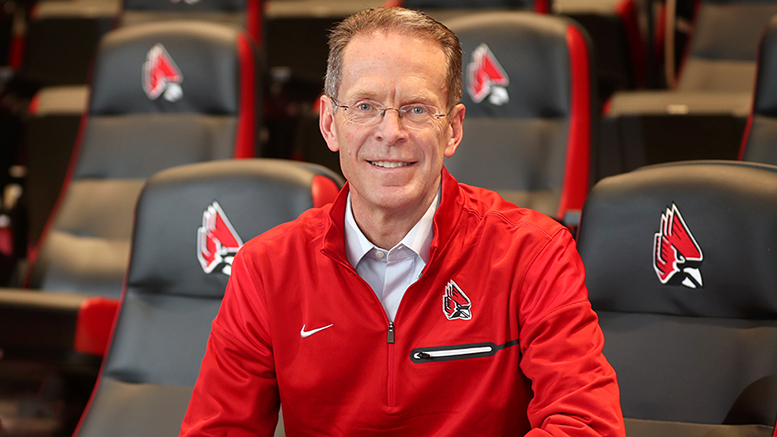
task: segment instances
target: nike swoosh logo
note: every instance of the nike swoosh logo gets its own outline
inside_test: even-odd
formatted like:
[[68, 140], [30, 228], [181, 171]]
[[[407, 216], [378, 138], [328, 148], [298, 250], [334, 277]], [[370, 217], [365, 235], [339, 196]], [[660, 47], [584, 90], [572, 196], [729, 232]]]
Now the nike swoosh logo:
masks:
[[314, 334], [331, 327], [334, 325], [332, 324], [326, 326], [308, 331], [305, 331], [305, 329], [306, 325], [303, 325], [302, 330], [301, 328], [300, 334], [302, 338], [306, 338]]

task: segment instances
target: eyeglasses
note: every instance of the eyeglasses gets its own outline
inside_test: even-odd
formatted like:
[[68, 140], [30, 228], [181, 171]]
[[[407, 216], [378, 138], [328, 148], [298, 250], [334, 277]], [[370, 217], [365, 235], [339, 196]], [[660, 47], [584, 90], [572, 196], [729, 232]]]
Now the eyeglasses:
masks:
[[399, 108], [387, 108], [376, 102], [369, 100], [360, 100], [350, 105], [342, 105], [334, 98], [330, 97], [334, 103], [335, 108], [342, 108], [347, 121], [356, 124], [366, 126], [371, 126], [379, 124], [383, 119], [388, 110], [392, 110], [397, 111], [399, 118], [403, 120], [405, 126], [411, 129], [420, 130], [428, 128], [433, 125], [433, 122], [449, 115], [451, 111], [447, 113], [438, 113], [441, 111], [434, 106], [422, 104], [413, 104], [405, 105]]

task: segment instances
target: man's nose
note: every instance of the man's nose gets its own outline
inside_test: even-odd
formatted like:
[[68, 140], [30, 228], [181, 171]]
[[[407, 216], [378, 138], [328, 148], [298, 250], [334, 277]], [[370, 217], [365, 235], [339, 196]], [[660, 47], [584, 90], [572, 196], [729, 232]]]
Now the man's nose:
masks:
[[[406, 128], [403, 124], [401, 112], [395, 108], [385, 108], [382, 113], [379, 127], [380, 136], [384, 139], [390, 142], [395, 141], [398, 137], [402, 137], [406, 132]], [[389, 114], [391, 111], [395, 111], [396, 115]]]
[[384, 119], [386, 118], [388, 111], [396, 111], [398, 120], [403, 118], [402, 114], [400, 110], [396, 108], [384, 108], [381, 113], [381, 118]]

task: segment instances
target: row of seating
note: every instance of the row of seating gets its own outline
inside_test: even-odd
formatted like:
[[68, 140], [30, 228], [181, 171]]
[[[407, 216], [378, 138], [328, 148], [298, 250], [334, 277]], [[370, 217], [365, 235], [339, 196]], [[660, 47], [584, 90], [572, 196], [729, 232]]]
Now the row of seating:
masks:
[[[263, 62], [252, 36], [239, 27], [207, 22], [170, 21], [130, 25], [111, 32], [103, 38], [96, 59], [88, 106], [60, 194], [36, 246], [27, 257], [26, 287], [33, 290], [5, 289], [1, 293], [0, 342], [4, 357], [0, 362], [0, 375], [16, 362], [43, 368], [25, 377], [41, 383], [57, 378], [73, 385], [94, 386], [125, 282], [137, 199], [148, 177], [164, 169], [185, 164], [228, 159], [237, 161], [254, 156], [261, 122], [261, 92], [258, 81]], [[83, 387], [74, 387], [62, 395], [65, 402], [77, 406], [61, 418], [54, 432], [70, 434], [86, 402]], [[29, 181], [46, 177], [45, 168], [30, 167]], [[35, 185], [28, 185], [28, 195], [35, 200]], [[216, 199], [205, 197], [206, 207]], [[37, 150], [45, 160], [46, 148]], [[194, 230], [192, 243], [198, 241]]]
[[618, 374], [623, 412], [627, 419], [627, 435], [696, 436], [772, 436], [777, 415], [777, 325], [774, 244], [777, 182], [775, 166], [737, 161], [690, 162], [657, 165], [605, 179], [595, 186], [584, 208], [577, 245], [586, 267], [588, 291], [605, 335], [604, 353]]
[[94, 393], [74, 435], [79, 436], [168, 436], [177, 434], [197, 377], [212, 321], [218, 311], [230, 271], [231, 259], [242, 243], [279, 224], [293, 219], [307, 209], [332, 202], [343, 182], [338, 176], [320, 166], [283, 160], [247, 159], [194, 164], [167, 169], [151, 177], [145, 185], [137, 205], [131, 255], [119, 314], [114, 326], [110, 344]]
[[[29, 256], [27, 286], [37, 289], [77, 291], [117, 298], [125, 267], [132, 206], [143, 180], [163, 168], [190, 162], [253, 156], [257, 126], [261, 125], [255, 72], [261, 68], [249, 38], [236, 29], [207, 23], [168, 22], [137, 25], [113, 31], [102, 41], [97, 60], [88, 113], [62, 194], [37, 248]], [[518, 12], [511, 14], [486, 13], [450, 21], [468, 54], [467, 92], [463, 102], [470, 108], [461, 152], [445, 163], [461, 181], [499, 190], [505, 198], [575, 224], [590, 184], [589, 167], [592, 136], [593, 103], [590, 49], [579, 26], [569, 19]], [[503, 84], [488, 76], [488, 65], [500, 65], [504, 74]]]
[[[52, 435], [71, 435], [100, 367], [125, 279], [136, 200], [147, 178], [161, 169], [186, 163], [251, 157], [262, 153], [263, 116], [269, 112], [261, 99], [267, 93], [266, 54], [260, 47], [262, 33], [250, 23], [260, 2], [219, 2], [219, 6], [241, 13], [205, 13], [210, 1], [194, 6], [198, 13], [154, 13], [151, 9], [191, 9], [189, 3], [123, 2], [120, 26], [110, 20], [98, 20], [99, 29], [87, 29], [92, 37], [101, 35], [98, 50], [74, 50], [63, 36], [79, 38], [73, 32], [63, 31], [62, 25], [83, 26], [95, 11], [114, 9], [118, 2], [39, 2], [29, 22], [23, 68], [20, 77], [36, 85], [28, 117], [24, 117], [26, 139], [22, 153], [28, 173], [23, 181], [29, 209], [32, 241], [39, 243], [28, 252], [26, 285], [41, 293], [9, 289], [0, 291], [0, 350], [0, 398], [14, 394], [6, 392], [9, 380], [13, 384], [18, 364], [40, 370], [22, 372], [23, 377], [40, 380], [42, 393], [49, 391], [53, 382], [64, 381], [64, 391], [54, 404], [64, 402], [68, 406], [57, 415]], [[299, 196], [280, 199], [297, 201], [263, 229], [291, 218], [330, 195], [343, 183], [335, 173], [308, 165], [301, 176], [320, 174], [331, 183], [311, 183], [314, 203], [309, 205]], [[65, 84], [83, 81], [58, 75], [72, 66], [87, 67], [66, 54], [74, 52], [86, 59], [98, 51], [88, 87], [50, 87], [37, 90], [38, 85]], [[202, 236], [194, 241], [206, 243], [193, 254], [223, 264], [216, 240]], [[81, 22], [73, 22], [67, 11], [88, 5]], [[185, 376], [171, 367], [170, 374], [193, 383], [196, 373]], [[170, 18], [199, 18], [195, 25]], [[92, 433], [95, 426], [86, 421], [82, 433]], [[266, 164], [280, 172], [287, 163]], [[11, 434], [26, 432], [12, 423]], [[56, 78], [36, 73], [46, 71], [57, 74]], [[169, 411], [169, 406], [161, 403], [159, 412]], [[138, 385], [118, 385], [134, 391]], [[222, 204], [210, 204], [210, 209], [220, 209]], [[112, 434], [103, 428], [96, 435]], [[318, 38], [326, 50], [324, 34]], [[91, 45], [96, 38], [81, 40]], [[224, 265], [211, 265], [221, 271]]]
[[[88, 111], [63, 192], [29, 266], [29, 285], [40, 292], [4, 291], [0, 295], [0, 333], [5, 362], [45, 360], [55, 364], [53, 372], [66, 372], [63, 368], [77, 366], [81, 372], [95, 372], [100, 362], [90, 359], [104, 354], [119, 296], [123, 295], [122, 312], [132, 283], [127, 270], [133, 216], [137, 231], [141, 212], [132, 209], [146, 178], [163, 168], [198, 161], [249, 156], [256, 138], [249, 126], [259, 126], [256, 86], [250, 83], [259, 69], [257, 50], [241, 30], [216, 24], [170, 22], [128, 26], [107, 34], [98, 51]], [[574, 85], [579, 101], [573, 105], [589, 116], [568, 125], [572, 113], [570, 80], [573, 57], [582, 71], [590, 71], [589, 53], [580, 30], [569, 20], [518, 13], [502, 23], [503, 30], [517, 29], [521, 38], [550, 31], [546, 44], [559, 54], [543, 64], [544, 51], [529, 43], [514, 52], [533, 53], [538, 64], [533, 81], [549, 76], [548, 71], [562, 71], [557, 84], [551, 84], [523, 107], [519, 98], [510, 106], [530, 116], [551, 109], [555, 120], [527, 120], [526, 129], [539, 126], [538, 140], [554, 133], [552, 146], [540, 141], [527, 141], [541, 157], [545, 148], [554, 147], [556, 156], [546, 167], [553, 170], [559, 162], [565, 163], [565, 148], [571, 143], [586, 155], [590, 146], [590, 74]], [[512, 191], [522, 194], [526, 204], [550, 208], [549, 213], [556, 215], [562, 194], [557, 182], [561, 176], [554, 172], [541, 202], [530, 202], [533, 176], [517, 178], [521, 185]], [[498, 17], [489, 14], [483, 19], [462, 18], [460, 24], [451, 23], [468, 48], [484, 43], [482, 32]], [[108, 392], [141, 391], [144, 373], [122, 367], [113, 378]], [[533, 80], [523, 80], [518, 72], [530, 64], [508, 65], [513, 85], [504, 89], [508, 96], [531, 92]], [[483, 132], [490, 132], [488, 112], [479, 117], [472, 111], [472, 124], [484, 123]], [[571, 34], [580, 54], [570, 58], [566, 35]], [[194, 383], [192, 369], [187, 380], [175, 379], [168, 383], [183, 387]], [[128, 355], [146, 360], [152, 352], [139, 349]], [[166, 365], [168, 375], [176, 361], [154, 357]], [[192, 356], [202, 351], [202, 344], [192, 341]], [[573, 208], [580, 209], [584, 196], [576, 196]], [[34, 331], [20, 334], [19, 328], [33, 325]], [[473, 152], [484, 148], [474, 142], [469, 146]], [[151, 392], [148, 397], [174, 401]], [[459, 165], [462, 173], [469, 168], [464, 160]], [[86, 422], [82, 428], [86, 433], [94, 427]], [[153, 241], [158, 245], [163, 234], [157, 233]], [[181, 244], [172, 244], [169, 250], [178, 251]], [[111, 354], [103, 363], [110, 370]], [[102, 387], [106, 377], [104, 372], [97, 387]], [[500, 91], [483, 88], [487, 95]], [[123, 316], [119, 316], [115, 330], [119, 329]], [[126, 394], [101, 396], [125, 398]], [[152, 351], [165, 349], [151, 344]], [[169, 409], [154, 409], [168, 414]], [[140, 424], [156, 421], [131, 421]]]
[[602, 122], [602, 148], [604, 153], [620, 156], [622, 165], [606, 171], [605, 175], [631, 170], [644, 165], [703, 157], [711, 159], [736, 159], [738, 150], [752, 104], [758, 46], [761, 36], [771, 17], [777, 13], [777, 3], [769, 1], [732, 2], [713, 0], [706, 0], [699, 4], [692, 37], [674, 86], [666, 91], [629, 91], [615, 92], [606, 107]]
[[[98, 58], [90, 101], [90, 112], [71, 174], [74, 178], [62, 202], [64, 239], [72, 240], [86, 233], [86, 225], [96, 224], [104, 231], [118, 221], [109, 218], [125, 209], [125, 225], [130, 223], [136, 196], [147, 177], [167, 166], [242, 155], [239, 138], [249, 137], [259, 111], [250, 114], [252, 93], [240, 91], [255, 74], [248, 73], [256, 48], [238, 29], [200, 23], [194, 26], [180, 23], [139, 25], [118, 30], [104, 39], [105, 55]], [[591, 53], [584, 30], [569, 19], [525, 13], [457, 17], [448, 23], [460, 35], [465, 51], [468, 117], [465, 126], [465, 141], [454, 159], [445, 164], [463, 181], [499, 189], [505, 196], [575, 224], [574, 213], [581, 210], [591, 181], [588, 164], [593, 147], [591, 139], [595, 115]], [[117, 298], [125, 277], [127, 258], [108, 257], [105, 248], [118, 242], [116, 230], [110, 230], [101, 243], [79, 250], [68, 244], [47, 259], [64, 261], [84, 268], [53, 269], [57, 290], [63, 282], [80, 283], [84, 278], [74, 278], [73, 272], [85, 272], [93, 285], [105, 279], [106, 268], [93, 268], [116, 260], [111, 289]], [[88, 319], [78, 318], [88, 294], [102, 294], [77, 285], [67, 305], [72, 327], [51, 325], [40, 332], [70, 332], [53, 348], [71, 352], [76, 342], [91, 345], [82, 349], [100, 355], [105, 345], [74, 334]], [[39, 296], [55, 293], [14, 293], [8, 314], [16, 314], [13, 325], [20, 326], [19, 307], [44, 311], [47, 305]], [[3, 340], [7, 359], [39, 346], [15, 329]], [[95, 188], [100, 179], [119, 178], [109, 185], [134, 185], [129, 196], [104, 195], [109, 191]], [[105, 222], [100, 215], [83, 209], [83, 205], [98, 206], [107, 198], [125, 199], [124, 208], [110, 207]], [[520, 145], [526, 156], [507, 148], [489, 148], [507, 138]], [[76, 191], [87, 192], [74, 207], [64, 207]], [[219, 202], [219, 208], [210, 203], [212, 216], [229, 211]], [[167, 140], [182, 154], [169, 152], [160, 145]], [[677, 277], [703, 285], [691, 272]], [[182, 49], [183, 58], [174, 47], [183, 47], [195, 40], [197, 49]], [[149, 73], [146, 90], [141, 79], [144, 63]], [[125, 253], [130, 254], [129, 232], [123, 234]], [[757, 115], [753, 117], [752, 135], [759, 131]], [[489, 180], [477, 180], [484, 172], [497, 176]], [[38, 313], [37, 323], [53, 321]], [[198, 108], [208, 108], [205, 115], [190, 112]], [[62, 312], [63, 293], [56, 294]], [[522, 165], [532, 172], [517, 174]], [[203, 137], [216, 140], [204, 146]], [[187, 149], [192, 144], [201, 144], [198, 150]], [[44, 259], [45, 245], [44, 240], [39, 259]], [[197, 135], [196, 129], [205, 129], [206, 135]], [[76, 263], [75, 259], [85, 254], [85, 261]], [[180, 132], [173, 132], [174, 126], [184, 126]], [[159, 242], [164, 232], [154, 235]], [[124, 308], [129, 282], [125, 287]], [[123, 144], [130, 149], [115, 149]]]
[[[20, 123], [16, 126], [19, 150], [15, 157], [29, 172], [23, 181], [24, 187], [33, 190], [27, 197], [27, 228], [16, 233], [25, 233], [30, 244], [37, 243], [65, 176], [66, 169], [62, 157], [71, 155], [82, 116], [87, 111], [88, 93], [87, 78], [94, 73], [94, 58], [98, 43], [108, 31], [138, 24], [176, 19], [196, 20], [232, 24], [244, 29], [257, 45], [257, 92], [265, 96], [269, 89], [266, 64], [267, 51], [262, 49], [264, 3], [257, 0], [227, 0], [215, 2], [162, 2], [137, 0], [124, 2], [112, 0], [83, 0], [68, 2], [40, 0], [32, 7], [27, 22], [23, 47], [12, 83], [8, 84], [5, 93], [15, 93], [20, 106], [32, 95], [29, 110], [19, 115]], [[265, 126], [277, 125], [273, 112], [264, 106], [281, 104], [272, 99], [257, 100], [259, 114], [271, 114], [260, 121], [256, 128], [263, 139], [256, 144], [252, 156], [277, 156], [281, 153], [273, 152], [283, 133], [281, 127], [273, 130], [279, 133], [270, 137]], [[26, 245], [17, 243], [17, 251], [23, 255]], [[321, 35], [321, 42], [326, 50], [325, 35]]]
[[[695, 161], [659, 165], [604, 179], [595, 186], [586, 203], [578, 236], [579, 250], [587, 269], [587, 285], [605, 335], [605, 354], [618, 372], [628, 436], [772, 436], [777, 415], [777, 333], [773, 245], [777, 242], [773, 224], [777, 217], [777, 166], [736, 161]], [[336, 180], [326, 170], [302, 163], [257, 159], [192, 164], [162, 171], [148, 180], [139, 199], [126, 284], [106, 360], [89, 406], [75, 434], [81, 436], [174, 435], [186, 410], [212, 320], [216, 313], [227, 280], [229, 257], [241, 242], [311, 207], [331, 200], [331, 195], [316, 199], [315, 192], [336, 193]]]
[[[307, 89], [304, 100], [310, 100], [319, 90], [325, 52], [325, 33], [317, 34], [316, 56], [311, 56], [309, 31], [303, 32], [283, 17], [290, 15], [289, 6], [294, 6], [298, 17], [300, 6], [281, 2], [218, 2], [193, 6], [181, 3], [131, 1], [123, 3], [119, 14], [112, 0], [95, 0], [110, 12], [109, 26], [122, 25], [188, 16], [240, 24], [265, 47], [264, 54], [270, 65], [294, 65], [293, 72], [305, 71], [304, 76], [315, 70], [319, 75]], [[636, 15], [643, 8], [627, 2], [599, 4], [557, 1], [552, 6], [542, 2], [498, 1], [474, 5], [470, 2], [428, 1], [399, 2], [409, 7], [423, 8], [439, 18], [450, 21], [461, 14], [461, 8], [473, 7], [486, 8], [503, 7], [531, 9], [541, 12], [553, 11], [571, 16], [583, 24], [589, 35], [596, 36], [592, 54], [596, 89], [607, 89], [604, 94], [594, 92], [592, 107], [597, 113], [601, 100], [623, 86], [606, 85], [610, 64], [630, 57], [634, 77], [646, 74], [644, 70], [633, 66], [644, 57], [645, 46]], [[65, 168], [49, 157], [69, 155], [87, 95], [68, 90], [45, 88], [34, 99], [30, 116], [26, 121], [26, 160], [31, 161], [24, 182], [34, 192], [29, 195], [27, 240], [34, 244], [42, 231], [58, 191], [60, 178], [64, 178]], [[278, 107], [284, 104], [285, 97], [272, 96], [263, 103], [264, 118], [262, 128], [265, 142], [257, 147], [256, 156], [295, 158], [319, 162], [337, 171], [337, 160], [322, 149], [323, 144], [318, 136], [314, 113], [309, 113], [308, 105], [289, 105], [294, 116], [279, 115]], [[591, 141], [595, 153], [590, 175], [592, 180], [654, 162], [667, 160], [665, 150], [675, 151], [684, 147], [649, 147], [651, 153], [645, 151], [645, 142], [655, 143], [649, 138], [654, 130], [640, 124], [635, 129], [629, 114], [622, 112], [621, 98], [616, 100], [603, 128], [605, 142], [600, 145], [596, 134]], [[70, 52], [44, 42], [53, 39], [54, 34], [41, 30], [51, 26], [50, 20], [61, 20], [75, 9], [94, 14], [94, 9], [84, 9], [87, 4], [41, 1], [30, 19], [27, 36], [42, 43], [27, 41], [27, 65], [22, 65], [22, 76], [38, 79], [41, 83], [56, 84], [61, 82], [40, 79], [43, 75], [33, 72], [44, 69], [52, 73], [66, 65], [85, 64], [72, 60], [59, 62], [42, 47], [60, 54]], [[603, 47], [606, 42], [619, 41], [619, 37], [598, 36], [605, 24], [588, 22], [593, 11], [616, 11], [626, 29], [617, 34], [628, 38], [628, 49], [611, 49]], [[731, 146], [726, 146], [721, 153], [694, 150], [684, 155], [679, 153], [681, 159], [697, 157], [727, 158], [732, 156]], [[357, 6], [351, 5], [338, 12], [329, 11], [323, 22], [313, 27], [323, 30], [340, 16], [367, 4], [363, 3]], [[317, 70], [299, 66], [290, 58], [317, 58]], [[289, 40], [289, 34], [304, 35], [308, 42], [297, 40], [285, 43], [280, 50], [278, 40]], [[740, 135], [745, 120], [735, 120], [732, 134]], [[282, 35], [274, 33], [275, 26], [297, 29]], [[35, 56], [49, 63], [46, 67], [36, 67]], [[17, 252], [23, 252], [26, 247], [24, 240], [17, 244]], [[266, 90], [269, 78], [263, 77], [260, 86]], [[629, 79], [628, 88], [643, 80]], [[306, 47], [305, 56], [297, 56], [300, 47]], [[720, 128], [704, 130], [719, 136]], [[741, 47], [754, 45], [741, 43], [742, 38], [735, 38]], [[92, 53], [94, 50], [74, 50], [79, 53]], [[649, 156], [656, 148], [660, 157]], [[748, 22], [749, 29], [762, 27]], [[277, 59], [280, 52], [286, 55], [282, 61]], [[645, 118], [642, 112], [638, 120], [643, 123]], [[205, 8], [220, 8], [206, 13]], [[63, 116], [63, 111], [70, 111], [71, 116]], [[759, 13], [759, 19], [763, 22], [764, 13]], [[709, 116], [702, 119], [709, 125]]]

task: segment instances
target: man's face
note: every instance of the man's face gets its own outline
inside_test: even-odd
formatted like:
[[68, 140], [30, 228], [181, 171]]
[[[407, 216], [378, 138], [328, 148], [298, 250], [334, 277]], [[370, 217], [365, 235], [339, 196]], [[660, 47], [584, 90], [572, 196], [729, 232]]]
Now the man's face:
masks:
[[[321, 129], [330, 150], [339, 152], [342, 171], [350, 183], [352, 204], [355, 212], [366, 211], [393, 214], [416, 214], [420, 208], [425, 212], [435, 195], [440, 179], [444, 156], [452, 156], [461, 140], [464, 106], [458, 103], [449, 116], [430, 120], [427, 126], [420, 129], [410, 129], [405, 119], [400, 119], [397, 111], [389, 110], [377, 124], [369, 126], [349, 122], [343, 108], [333, 109], [331, 100], [323, 96], [321, 103]], [[354, 105], [367, 99], [387, 108], [397, 108], [412, 104], [423, 104], [435, 107], [443, 114], [447, 113], [446, 62], [443, 51], [438, 44], [412, 36], [390, 33], [366, 36], [357, 36], [345, 48], [342, 68], [343, 74], [337, 98], [339, 105]]]

